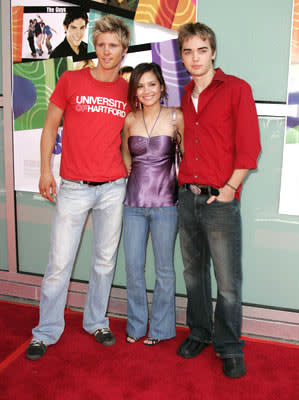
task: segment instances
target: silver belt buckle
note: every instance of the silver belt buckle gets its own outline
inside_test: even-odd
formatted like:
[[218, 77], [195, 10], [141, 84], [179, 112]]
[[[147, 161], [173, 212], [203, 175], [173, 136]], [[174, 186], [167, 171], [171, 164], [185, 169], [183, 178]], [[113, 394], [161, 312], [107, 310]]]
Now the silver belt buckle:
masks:
[[192, 193], [196, 195], [200, 195], [201, 191], [201, 188], [194, 184], [189, 184], [189, 187]]

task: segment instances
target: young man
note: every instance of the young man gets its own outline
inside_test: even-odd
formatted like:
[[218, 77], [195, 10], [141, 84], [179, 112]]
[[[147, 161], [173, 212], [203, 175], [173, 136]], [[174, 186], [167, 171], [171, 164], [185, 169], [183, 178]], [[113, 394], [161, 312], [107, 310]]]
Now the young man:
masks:
[[40, 20], [40, 22], [36, 21], [38, 20], [36, 19], [33, 20], [34, 25], [33, 30], [34, 28], [34, 34], [36, 39], [37, 51], [40, 56], [43, 54], [42, 45], [42, 41], [43, 37], [42, 33], [41, 24], [42, 21], [39, 15], [38, 17]]
[[28, 32], [27, 40], [28, 40], [31, 51], [31, 55], [34, 57], [36, 57], [36, 51], [34, 43], [34, 21], [31, 19], [30, 18], [28, 29], [23, 33], [27, 33]]
[[[204, 24], [196, 23], [182, 26], [179, 31], [178, 41], [183, 63], [193, 79], [185, 88], [182, 104], [185, 125], [184, 146], [184, 154], [179, 173], [179, 205], [180, 241], [184, 265], [184, 275], [188, 298], [187, 321], [191, 333], [178, 349], [178, 354], [185, 358], [196, 357], [211, 341], [218, 356], [223, 359], [223, 373], [229, 377], [240, 377], [246, 373], [242, 347], [245, 343], [240, 339], [241, 331], [241, 283], [242, 279], [241, 260], [241, 223], [239, 206], [240, 194], [242, 182], [250, 169], [256, 168], [256, 161], [260, 151], [259, 130], [255, 104], [250, 87], [245, 81], [224, 73], [220, 68], [214, 69], [213, 65], [216, 54], [216, 40], [214, 32]], [[213, 325], [210, 274], [210, 258], [212, 258], [217, 284], [217, 300]]]
[[65, 32], [65, 38], [51, 53], [50, 58], [73, 56], [75, 61], [87, 55], [87, 43], [83, 42], [83, 40], [88, 22], [88, 17], [86, 12], [79, 7], [73, 9], [66, 14], [65, 18], [63, 23]]
[[95, 22], [93, 37], [98, 63], [96, 68], [65, 72], [59, 80], [51, 97], [41, 139], [41, 173], [39, 188], [41, 195], [52, 202], [56, 194], [56, 184], [52, 174], [50, 164], [58, 127], [64, 113], [62, 154], [60, 173], [62, 180], [56, 201], [56, 207], [52, 229], [49, 261], [41, 287], [40, 318], [38, 326], [33, 329], [33, 339], [27, 350], [27, 358], [35, 360], [43, 356], [48, 346], [58, 341], [64, 329], [64, 310], [69, 282], [81, 235], [89, 210], [92, 210], [94, 236], [92, 258], [92, 266], [84, 311], [83, 328], [100, 343], [107, 346], [114, 345], [115, 337], [109, 329], [109, 321], [105, 316], [114, 272], [117, 249], [120, 237], [123, 203], [126, 187], [125, 179], [126, 170], [122, 160], [120, 150], [121, 138], [120, 134], [124, 120], [128, 112], [127, 97], [128, 84], [119, 75], [120, 65], [129, 45], [129, 28], [119, 19], [108, 15]]
[[54, 28], [51, 27], [43, 22], [42, 21], [41, 26], [43, 35], [43, 39], [42, 44], [44, 44], [44, 41], [48, 50], [48, 54], [50, 55], [52, 51], [52, 46], [51, 41], [52, 35], [53, 37], [52, 31], [56, 33], [57, 33]]

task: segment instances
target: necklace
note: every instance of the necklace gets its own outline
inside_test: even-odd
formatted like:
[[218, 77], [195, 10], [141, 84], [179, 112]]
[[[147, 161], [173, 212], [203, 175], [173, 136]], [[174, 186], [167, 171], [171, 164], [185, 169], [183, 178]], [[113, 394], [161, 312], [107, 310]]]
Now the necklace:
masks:
[[145, 120], [144, 115], [143, 108], [142, 111], [142, 115], [144, 124], [148, 137], [151, 137], [151, 135], [158, 120], [162, 109], [162, 108], [161, 106], [158, 114], [150, 131], [149, 133], [148, 131]]

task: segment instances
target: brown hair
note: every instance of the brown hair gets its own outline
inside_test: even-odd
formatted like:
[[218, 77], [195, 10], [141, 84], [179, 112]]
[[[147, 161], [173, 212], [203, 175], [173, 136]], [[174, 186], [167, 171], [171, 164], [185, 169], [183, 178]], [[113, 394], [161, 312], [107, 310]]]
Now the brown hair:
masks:
[[120, 68], [119, 74], [122, 75], [126, 73], [131, 73], [134, 69], [133, 67], [129, 66], [124, 66]]
[[180, 52], [181, 54], [182, 50], [183, 44], [185, 40], [190, 38], [193, 36], [198, 36], [203, 40], [208, 40], [210, 44], [213, 54], [216, 50], [216, 36], [213, 30], [206, 25], [198, 22], [196, 23], [189, 23], [184, 25], [179, 28], [178, 33], [178, 43]]
[[75, 7], [77, 8], [72, 9], [66, 13], [65, 18], [63, 22], [63, 25], [67, 27], [65, 28], [68, 28], [69, 24], [73, 22], [74, 20], [78, 19], [82, 19], [85, 21], [85, 25], [89, 24], [88, 23], [88, 17], [86, 12], [79, 7]]
[[112, 15], [105, 15], [104, 17], [97, 20], [95, 22], [92, 33], [92, 37], [94, 46], [95, 46], [97, 37], [100, 33], [104, 33], [108, 32], [117, 34], [122, 45], [123, 49], [127, 49], [129, 45], [130, 39], [130, 31], [127, 25], [123, 21], [123, 20]]
[[144, 73], [149, 72], [153, 72], [162, 87], [161, 98], [167, 100], [168, 95], [167, 94], [165, 82], [162, 73], [161, 67], [157, 63], [151, 62], [153, 63], [142, 63], [136, 66], [131, 75], [129, 83], [128, 96], [128, 101], [131, 107], [132, 111], [136, 112], [138, 110], [138, 106], [136, 104], [136, 95], [139, 82]]

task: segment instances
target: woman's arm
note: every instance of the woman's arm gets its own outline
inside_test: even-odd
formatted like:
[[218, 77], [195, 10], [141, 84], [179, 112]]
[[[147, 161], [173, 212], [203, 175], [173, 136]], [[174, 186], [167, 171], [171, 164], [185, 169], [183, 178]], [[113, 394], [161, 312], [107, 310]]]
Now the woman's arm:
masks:
[[182, 155], [184, 152], [184, 120], [182, 111], [179, 107], [177, 110], [176, 116], [177, 114], [177, 122], [176, 126], [181, 136], [180, 151], [181, 149]]
[[132, 161], [131, 156], [128, 145], [128, 139], [130, 135], [129, 130], [129, 126], [131, 118], [131, 113], [126, 117], [122, 133], [122, 139], [121, 148], [122, 158], [126, 168], [128, 176], [130, 175], [131, 171], [131, 167]]

